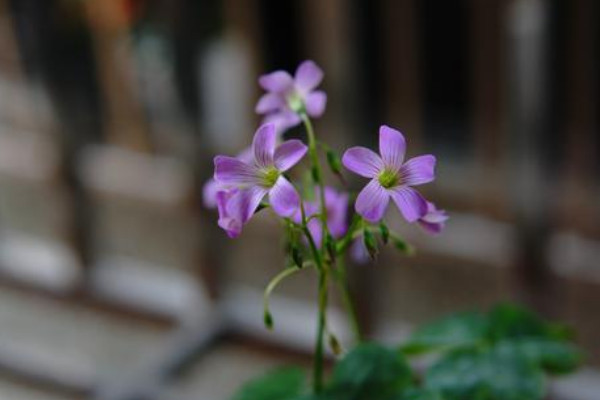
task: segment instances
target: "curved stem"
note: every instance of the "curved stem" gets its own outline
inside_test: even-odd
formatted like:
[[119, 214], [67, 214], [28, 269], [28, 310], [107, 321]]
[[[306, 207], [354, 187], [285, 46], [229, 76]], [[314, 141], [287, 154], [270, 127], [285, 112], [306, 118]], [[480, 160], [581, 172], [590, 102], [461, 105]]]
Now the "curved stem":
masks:
[[272, 292], [276, 287], [279, 283], [289, 276], [301, 270], [300, 268], [294, 267], [290, 267], [292, 268], [287, 268], [282, 271], [274, 277], [271, 280], [268, 284], [264, 292], [263, 297], [263, 307], [266, 312], [269, 308], [269, 299]]

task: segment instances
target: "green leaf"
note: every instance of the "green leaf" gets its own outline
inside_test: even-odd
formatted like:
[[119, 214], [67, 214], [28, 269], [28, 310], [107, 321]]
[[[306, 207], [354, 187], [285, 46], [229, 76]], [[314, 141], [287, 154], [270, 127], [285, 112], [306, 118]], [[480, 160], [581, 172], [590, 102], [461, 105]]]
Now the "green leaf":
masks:
[[430, 389], [440, 391], [446, 400], [541, 400], [545, 393], [543, 372], [521, 355], [492, 351], [466, 350], [459, 350], [447, 354], [428, 370], [425, 377], [425, 386]]
[[512, 304], [501, 304], [490, 310], [490, 335], [492, 340], [498, 340], [506, 338], [529, 337], [547, 337], [549, 333], [548, 324], [543, 321], [541, 317], [529, 310], [520, 306]]
[[444, 400], [444, 398], [440, 392], [428, 389], [422, 388], [412, 388], [405, 391], [397, 400]]
[[304, 388], [305, 380], [304, 373], [301, 369], [292, 367], [277, 369], [247, 383], [233, 396], [232, 400], [291, 400], [301, 395]]
[[401, 346], [401, 351], [406, 354], [420, 354], [432, 351], [444, 350], [448, 350], [460, 347], [476, 346], [485, 340], [488, 328], [488, 319], [484, 314], [477, 312], [463, 312], [446, 317], [423, 326], [412, 334], [407, 343]]
[[582, 354], [577, 347], [569, 343], [548, 339], [523, 338], [523, 339], [506, 340], [498, 343], [495, 350], [498, 354], [514, 355], [516, 354], [521, 355], [547, 372], [555, 374], [562, 374], [574, 371], [582, 362]]
[[395, 351], [373, 343], [366, 343], [358, 346], [348, 354], [335, 367], [331, 384], [327, 389], [325, 398], [349, 400], [379, 400], [390, 399], [400, 394], [412, 382], [412, 373], [405, 359]]

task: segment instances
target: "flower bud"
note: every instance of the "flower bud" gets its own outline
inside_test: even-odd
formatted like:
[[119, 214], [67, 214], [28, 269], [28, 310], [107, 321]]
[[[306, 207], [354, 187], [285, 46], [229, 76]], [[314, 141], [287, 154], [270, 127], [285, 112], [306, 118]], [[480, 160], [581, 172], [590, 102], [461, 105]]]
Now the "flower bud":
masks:
[[396, 248], [403, 253], [407, 255], [414, 255], [415, 251], [414, 247], [409, 244], [400, 238], [394, 237], [393, 239], [393, 243]]
[[364, 229], [363, 234], [363, 241], [366, 248], [369, 254], [369, 257], [373, 260], [375, 260], [378, 252], [378, 247], [376, 239], [372, 232], [367, 229]]
[[330, 333], [329, 332], [328, 338], [329, 346], [331, 349], [334, 355], [338, 356], [342, 354], [342, 348], [336, 336]]
[[390, 234], [389, 229], [385, 223], [381, 222], [379, 225], [380, 232], [383, 243], [386, 244], [388, 243]]
[[337, 175], [341, 175], [342, 166], [341, 161], [339, 157], [333, 150], [329, 149], [328, 149], [326, 153], [326, 156], [328, 164], [333, 173]]
[[273, 330], [274, 324], [273, 318], [269, 310], [265, 308], [264, 312], [263, 319], [265, 327], [270, 330]]

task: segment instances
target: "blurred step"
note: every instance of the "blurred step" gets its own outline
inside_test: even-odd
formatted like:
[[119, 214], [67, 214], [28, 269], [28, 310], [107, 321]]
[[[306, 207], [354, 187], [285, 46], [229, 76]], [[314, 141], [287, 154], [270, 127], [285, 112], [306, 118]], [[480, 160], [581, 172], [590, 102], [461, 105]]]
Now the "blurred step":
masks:
[[83, 400], [84, 398], [80, 396], [66, 394], [58, 391], [53, 391], [43, 387], [36, 386], [20, 380], [16, 380], [0, 375], [0, 399], [5, 400]]
[[157, 398], [162, 400], [185, 399], [228, 400], [242, 384], [276, 367], [292, 365], [301, 365], [309, 370], [310, 362], [309, 358], [304, 359], [284, 353], [280, 353], [273, 350], [267, 350], [248, 343], [229, 342], [220, 344], [214, 347], [186, 372], [182, 377], [167, 388]]
[[382, 251], [375, 271], [367, 271], [374, 281], [372, 286], [376, 291], [372, 297], [372, 308], [376, 313], [378, 335], [390, 339], [396, 329], [399, 340], [405, 332], [403, 327], [407, 324], [419, 324], [448, 313], [466, 309], [484, 309], [500, 301], [508, 299], [513, 295], [511, 261], [515, 253], [512, 238], [514, 233], [509, 225], [471, 214], [452, 213], [452, 217], [448, 222], [443, 237], [432, 237], [421, 231], [419, 227], [405, 224], [395, 213], [389, 228], [400, 233], [408, 243], [416, 247], [417, 251], [415, 257], [406, 257], [389, 245]]
[[169, 326], [155, 322], [117, 315], [83, 306], [45, 297], [38, 297], [12, 289], [1, 287], [0, 293], [0, 366], [23, 376], [83, 392], [94, 389], [98, 384], [118, 376], [124, 372], [142, 365], [159, 350], [170, 330]]

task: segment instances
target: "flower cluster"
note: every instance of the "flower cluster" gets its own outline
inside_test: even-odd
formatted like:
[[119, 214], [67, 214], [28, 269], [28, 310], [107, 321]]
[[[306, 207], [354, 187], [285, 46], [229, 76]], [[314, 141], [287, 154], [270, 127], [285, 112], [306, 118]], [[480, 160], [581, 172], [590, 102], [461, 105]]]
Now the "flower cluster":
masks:
[[[380, 243], [393, 242], [397, 248], [406, 251], [410, 248], [397, 233], [391, 231], [383, 220], [391, 199], [407, 223], [416, 223], [429, 233], [434, 234], [441, 232], [448, 217], [445, 212], [423, 197], [415, 187], [434, 181], [436, 158], [432, 155], [423, 155], [406, 160], [406, 139], [399, 131], [384, 125], [379, 129], [379, 154], [365, 147], [353, 147], [345, 151], [341, 158], [325, 144], [317, 140], [311, 119], [320, 117], [325, 109], [327, 97], [324, 92], [316, 89], [323, 79], [323, 72], [313, 61], [304, 61], [298, 68], [293, 77], [285, 71], [276, 71], [260, 77], [259, 84], [267, 91], [256, 104], [256, 112], [264, 115], [263, 124], [256, 130], [251, 147], [234, 157], [219, 155], [214, 158], [214, 177], [204, 187], [204, 204], [219, 211], [218, 225], [232, 238], [239, 236], [245, 226], [260, 208], [271, 209], [281, 220], [287, 243], [288, 265], [267, 284], [264, 302], [264, 322], [269, 327], [274, 326], [268, 303], [269, 295], [279, 282], [307, 266], [314, 267], [319, 276], [318, 327], [315, 352], [314, 387], [316, 394], [321, 389], [323, 380], [323, 352], [324, 335], [328, 333], [333, 352], [340, 348], [327, 325], [326, 313], [329, 285], [328, 280], [333, 279], [339, 286], [358, 341], [362, 337], [347, 285], [343, 256], [347, 252], [359, 262], [375, 259]], [[356, 196], [348, 188], [342, 174], [342, 166], [369, 181]], [[331, 170], [341, 181], [343, 190], [325, 184], [320, 154], [321, 149], [325, 151], [325, 157]], [[305, 124], [306, 143], [296, 139], [284, 141], [280, 138], [284, 131], [301, 123]], [[302, 184], [297, 184], [291, 177], [298, 175], [291, 170], [307, 155], [309, 167]], [[352, 201], [355, 213], [350, 212]]]
[[[303, 210], [308, 221], [307, 225], [316, 243], [321, 243], [322, 224], [314, 216], [319, 213], [319, 203], [315, 201], [303, 201], [298, 191], [283, 174], [297, 164], [307, 152], [308, 147], [299, 140], [290, 140], [277, 144], [281, 126], [289, 127], [289, 123], [298, 124], [303, 113], [313, 109], [313, 115], [321, 115], [324, 105], [324, 93], [308, 91], [322, 80], [322, 72], [312, 61], [306, 61], [299, 67], [294, 81], [286, 72], [279, 71], [260, 77], [261, 85], [272, 90], [259, 100], [257, 110], [270, 113], [266, 117], [267, 122], [260, 126], [255, 134], [252, 146], [235, 157], [217, 156], [214, 161], [215, 169], [214, 178], [204, 186], [204, 202], [207, 207], [216, 207], [219, 212], [219, 224], [231, 238], [237, 237], [268, 193], [270, 206], [276, 214], [300, 224]], [[446, 213], [424, 198], [414, 187], [434, 181], [436, 158], [432, 155], [419, 156], [405, 161], [406, 141], [402, 133], [383, 124], [379, 131], [379, 155], [368, 148], [357, 146], [346, 150], [341, 160], [346, 169], [370, 180], [357, 196], [355, 204], [356, 213], [369, 223], [377, 223], [381, 221], [391, 199], [408, 223], [416, 222], [427, 232], [433, 234], [440, 233], [448, 217]], [[334, 238], [338, 239], [344, 235], [348, 228], [347, 207], [350, 194], [339, 192], [331, 187], [325, 187], [324, 194], [328, 229]], [[287, 123], [278, 127], [274, 120], [278, 119]], [[318, 102], [319, 107], [308, 105], [312, 102]]]

